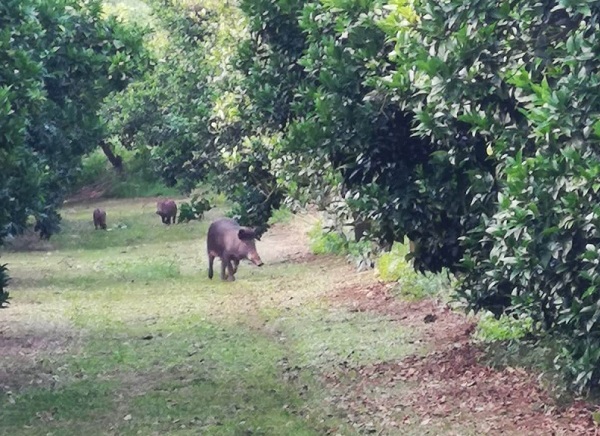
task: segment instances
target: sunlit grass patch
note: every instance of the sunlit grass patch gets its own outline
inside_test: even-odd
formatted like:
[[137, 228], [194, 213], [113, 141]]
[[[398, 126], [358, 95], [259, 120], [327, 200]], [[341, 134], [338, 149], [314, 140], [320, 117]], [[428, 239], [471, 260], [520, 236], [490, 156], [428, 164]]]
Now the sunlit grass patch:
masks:
[[62, 231], [54, 237], [52, 243], [58, 249], [100, 249], [108, 247], [128, 246], [146, 243], [165, 243], [196, 238], [200, 239], [205, 236], [212, 215], [209, 212], [203, 221], [194, 221], [183, 224], [177, 224], [168, 226], [162, 223], [159, 216], [155, 214], [156, 207], [154, 202], [139, 208], [134, 215], [130, 210], [121, 211], [117, 208], [111, 209], [109, 205], [106, 206], [108, 231], [95, 230], [92, 221], [92, 206], [84, 214], [80, 209], [70, 214], [65, 212], [62, 227]]

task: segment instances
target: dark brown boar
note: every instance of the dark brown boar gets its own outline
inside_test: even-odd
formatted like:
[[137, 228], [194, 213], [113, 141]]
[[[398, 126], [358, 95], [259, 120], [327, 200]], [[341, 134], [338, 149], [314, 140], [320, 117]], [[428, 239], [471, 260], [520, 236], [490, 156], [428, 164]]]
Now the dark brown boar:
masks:
[[106, 230], [107, 229], [106, 220], [106, 212], [103, 210], [98, 208], [93, 211], [93, 220], [96, 231], [99, 228]]
[[174, 224], [177, 212], [177, 207], [176, 203], [172, 200], [157, 201], [157, 209], [156, 213], [160, 216], [163, 223], [168, 225], [172, 223]]
[[256, 249], [255, 240], [258, 240], [254, 229], [240, 226], [237, 222], [231, 219], [220, 219], [211, 223], [208, 231], [207, 240], [207, 247], [209, 262], [209, 266], [208, 275], [209, 279], [213, 279], [213, 265], [215, 257], [221, 258], [221, 280], [235, 281], [234, 273], [236, 273], [239, 263], [242, 259], [246, 259], [260, 267], [263, 263]]

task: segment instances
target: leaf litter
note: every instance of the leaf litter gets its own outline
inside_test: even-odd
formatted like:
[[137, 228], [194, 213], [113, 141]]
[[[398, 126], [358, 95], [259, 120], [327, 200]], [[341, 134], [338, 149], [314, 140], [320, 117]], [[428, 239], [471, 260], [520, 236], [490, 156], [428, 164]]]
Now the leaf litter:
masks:
[[331, 400], [360, 433], [405, 434], [410, 427], [415, 434], [503, 434], [526, 435], [594, 435], [600, 433], [592, 418], [598, 407], [581, 399], [560, 406], [546, 388], [542, 387], [535, 374], [520, 368], [493, 368], [485, 364], [483, 349], [471, 341], [471, 334], [476, 326], [473, 319], [455, 311], [439, 300], [403, 301], [392, 296], [390, 285], [379, 283], [368, 285], [347, 285], [333, 292], [329, 300], [352, 311], [373, 312], [389, 316], [390, 321], [409, 327], [418, 328], [424, 353], [417, 353], [398, 361], [388, 361], [353, 367], [342, 365], [322, 376], [332, 392]]

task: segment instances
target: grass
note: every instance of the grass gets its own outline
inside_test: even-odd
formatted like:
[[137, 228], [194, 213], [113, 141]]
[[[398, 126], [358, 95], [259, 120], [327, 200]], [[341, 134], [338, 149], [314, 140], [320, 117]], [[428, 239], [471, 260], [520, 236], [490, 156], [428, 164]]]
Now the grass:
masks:
[[[272, 434], [317, 435], [336, 427], [343, 435], [356, 433], [340, 416], [319, 378], [342, 363], [355, 365], [402, 357], [416, 350], [407, 340], [417, 334], [378, 316], [332, 308], [326, 297], [342, 277], [350, 277], [351, 269], [342, 259], [326, 258], [318, 262], [297, 264], [281, 261], [266, 237], [257, 246], [267, 266], [258, 268], [242, 263], [235, 283], [207, 279], [204, 238], [209, 221], [223, 212], [219, 209], [211, 210], [203, 221], [167, 226], [154, 214], [155, 200], [136, 199], [67, 206], [63, 211], [64, 229], [47, 243], [38, 242], [26, 252], [19, 248], [18, 240], [2, 252], [2, 260], [10, 265], [12, 303], [0, 320], [0, 341], [9, 341], [0, 359], [0, 384], [6, 387], [0, 395], [0, 434], [41, 435], [51, 434], [70, 435], [104, 432], [111, 434]], [[98, 205], [107, 211], [108, 231], [94, 230], [90, 214]], [[289, 223], [293, 218], [283, 210], [275, 221]]]

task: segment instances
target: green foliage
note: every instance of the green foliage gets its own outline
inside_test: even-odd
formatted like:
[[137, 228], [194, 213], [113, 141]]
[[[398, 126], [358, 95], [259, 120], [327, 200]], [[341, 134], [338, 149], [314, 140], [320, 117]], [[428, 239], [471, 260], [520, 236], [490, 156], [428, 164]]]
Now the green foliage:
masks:
[[310, 249], [313, 254], [324, 254], [345, 255], [348, 261], [355, 264], [357, 269], [361, 270], [373, 268], [374, 264], [373, 260], [376, 255], [372, 242], [366, 239], [357, 241], [341, 229], [331, 228], [324, 228], [319, 220], [308, 233], [310, 241]]
[[201, 220], [206, 212], [212, 209], [212, 207], [209, 200], [205, 198], [199, 199], [199, 195], [195, 194], [191, 199], [189, 203], [187, 202], [182, 202], [179, 207], [178, 223], [187, 222], [194, 220]]
[[288, 207], [284, 205], [277, 209], [273, 210], [271, 217], [268, 222], [269, 226], [277, 223], [282, 224], [286, 224], [290, 223], [293, 217], [293, 213]]
[[73, 186], [73, 191], [99, 182], [105, 179], [109, 179], [109, 167], [110, 165], [101, 149], [96, 149], [83, 158], [79, 173], [77, 175], [76, 180]]
[[107, 160], [102, 150], [96, 149], [83, 158], [81, 168], [76, 177], [75, 182], [70, 191], [74, 193], [80, 190], [92, 188], [102, 192], [102, 198], [129, 198], [140, 197], [173, 196], [179, 195], [179, 186], [167, 187], [157, 174], [149, 166], [149, 159], [147, 154], [129, 150], [119, 146], [114, 150], [123, 160], [123, 171], [117, 172]]
[[397, 282], [396, 291], [405, 298], [412, 299], [419, 299], [446, 294], [453, 287], [446, 270], [441, 273], [418, 273], [407, 259], [408, 250], [405, 244], [394, 243], [390, 251], [381, 254], [378, 258], [376, 264], [377, 273], [380, 280], [387, 282]]
[[310, 244], [310, 249], [313, 254], [329, 254], [344, 255], [348, 254], [348, 250], [349, 242], [345, 235], [335, 231], [323, 231], [322, 224], [318, 221], [309, 232]]
[[503, 315], [499, 318], [495, 318], [489, 311], [481, 316], [477, 326], [476, 337], [481, 340], [490, 342], [516, 340], [522, 339], [534, 332], [533, 320], [526, 316], [519, 316]]
[[378, 277], [385, 282], [394, 282], [400, 280], [408, 271], [412, 271], [412, 268], [406, 260], [406, 256], [408, 252], [405, 244], [401, 244], [395, 243], [389, 252], [383, 253], [379, 258], [377, 264]]
[[256, 187], [247, 184], [243, 184], [234, 189], [233, 191], [229, 191], [229, 198], [236, 202], [227, 216], [234, 219], [243, 226], [251, 226], [256, 228], [256, 234], [260, 237], [269, 227], [268, 223], [271, 216], [272, 211], [280, 206], [281, 196], [278, 192], [271, 195], [267, 195]]
[[[521, 1], [500, 8], [485, 2], [474, 5], [466, 13], [460, 1], [442, 5], [434, 2], [419, 4], [415, 11], [422, 17], [417, 26], [395, 30], [397, 70], [391, 77], [391, 87], [404, 96], [408, 89], [421, 97], [411, 98], [406, 106], [419, 108], [415, 132], [445, 146], [443, 159], [456, 159], [454, 164], [462, 166], [470, 159], [479, 160], [491, 169], [486, 173], [461, 170], [469, 180], [469, 196], [483, 213], [475, 220], [464, 214], [463, 221], [472, 223], [472, 228], [460, 235], [465, 253], [460, 265], [461, 279], [459, 294], [474, 310], [487, 309], [499, 316], [506, 311], [530, 317], [536, 325], [555, 335], [567, 337], [565, 352], [573, 360], [568, 369], [577, 387], [596, 385], [600, 379], [600, 337], [595, 325], [599, 317], [597, 280], [600, 276], [595, 261], [597, 200], [598, 140], [593, 128], [600, 108], [592, 90], [599, 78], [586, 72], [596, 70], [596, 58], [590, 55], [598, 44], [594, 24], [600, 9], [590, 2], [572, 8], [561, 2], [542, 3]], [[451, 143], [458, 135], [465, 135], [466, 147]], [[510, 37], [515, 31], [519, 34], [518, 40]], [[410, 72], [413, 65], [420, 66], [416, 72]], [[490, 180], [482, 185], [477, 180]]]
[[46, 240], [59, 229], [60, 216], [56, 210], [71, 187], [83, 156], [95, 147], [103, 134], [98, 111], [104, 98], [112, 92], [122, 89], [147, 66], [143, 41], [143, 31], [137, 27], [126, 26], [113, 17], [103, 18], [101, 1], [52, 0], [9, 0], [0, 4], [0, 63], [4, 66], [0, 72], [0, 154], [0, 245], [7, 235], [16, 235], [23, 232], [31, 215], [36, 219], [35, 229]]
[[[0, 88], [6, 90], [2, 94], [4, 112], [0, 116], [4, 121], [1, 127], [3, 133], [2, 156], [3, 168], [0, 193], [4, 199], [0, 202], [6, 209], [0, 216], [0, 226], [4, 230], [3, 234], [21, 232], [30, 213], [52, 215], [48, 210], [57, 206], [68, 189], [83, 155], [94, 147], [102, 133], [100, 121], [96, 114], [103, 100], [110, 92], [121, 89], [145, 66], [141, 30], [123, 25], [112, 18], [101, 19], [101, 3], [97, 1], [82, 3], [74, 1], [43, 2], [35, 0], [4, 2], [0, 10], [3, 32], [0, 45], [0, 56], [5, 67], [0, 75]], [[51, 231], [53, 226], [43, 226]]]
[[[207, 179], [235, 205], [230, 215], [265, 232], [272, 214], [288, 196], [301, 203], [313, 202], [332, 211], [343, 224], [366, 227], [353, 238], [337, 233], [314, 236], [313, 248], [319, 252], [350, 253], [366, 265], [378, 249], [370, 240], [388, 248], [407, 237], [418, 246], [412, 256], [414, 268], [422, 272], [450, 271], [459, 278], [457, 295], [471, 309], [526, 317], [547, 333], [566, 340], [563, 360], [579, 388], [600, 384], [600, 274], [598, 244], [600, 152], [600, 101], [596, 96], [598, 62], [600, 5], [591, 1], [576, 2], [519, 0], [511, 3], [477, 2], [465, 7], [465, 1], [343, 0], [322, 1], [241, 0], [239, 5], [169, 1], [153, 2], [161, 28], [168, 34], [168, 49], [154, 71], [118, 97], [108, 112], [113, 132], [126, 147], [149, 150], [154, 167], [168, 184], [188, 191]], [[408, 268], [395, 262], [392, 255], [383, 258], [383, 274], [401, 281]], [[431, 289], [439, 276], [432, 276]]]

